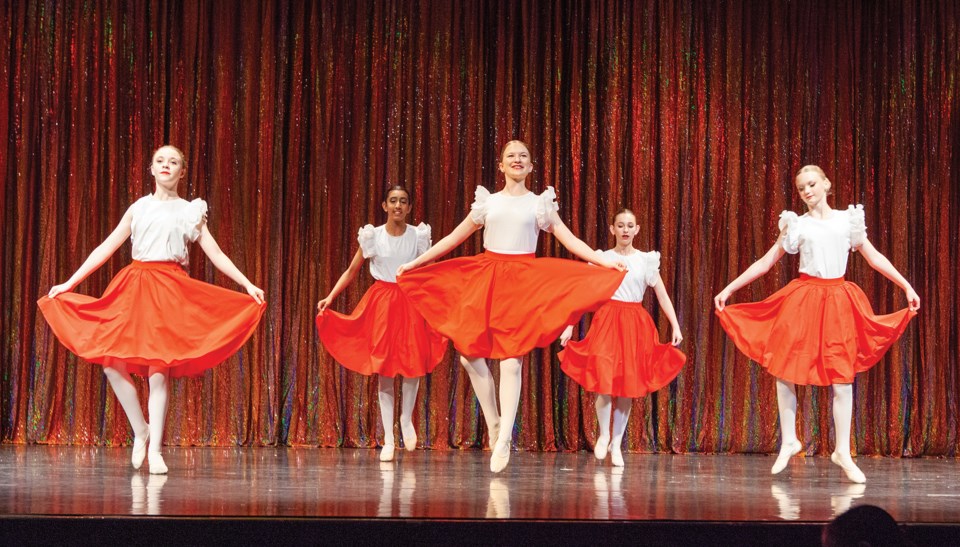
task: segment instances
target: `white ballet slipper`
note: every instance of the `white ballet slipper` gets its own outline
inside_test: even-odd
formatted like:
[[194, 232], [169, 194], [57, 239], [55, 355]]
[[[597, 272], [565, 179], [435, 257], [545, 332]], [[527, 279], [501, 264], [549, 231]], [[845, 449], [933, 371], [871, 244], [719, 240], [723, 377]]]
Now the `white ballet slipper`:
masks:
[[161, 454], [158, 452], [156, 453], [149, 453], [148, 456], [149, 473], [157, 475], [168, 474], [168, 468]]
[[848, 455], [846, 458], [834, 451], [831, 455], [831, 461], [842, 469], [849, 480], [858, 484], [863, 484], [866, 482], [866, 478], [864, 474]]
[[381, 462], [388, 462], [394, 460], [395, 450], [395, 444], [385, 444], [382, 448], [379, 458]]
[[499, 424], [495, 426], [488, 428], [488, 444], [491, 451], [493, 450], [499, 437]]
[[418, 439], [414, 426], [409, 423], [409, 432], [405, 425], [401, 423], [401, 430], [403, 438], [404, 448], [407, 451], [416, 451]]
[[619, 443], [611, 444], [610, 454], [611, 452], [611, 461], [614, 466], [623, 468], [624, 464], [624, 460]]
[[505, 469], [510, 459], [511, 445], [510, 440], [498, 441], [495, 446], [492, 453], [491, 458], [490, 468], [493, 473], [498, 473]]
[[149, 429], [146, 434], [142, 439], [135, 437], [131, 457], [131, 463], [134, 469], [140, 469], [146, 456], [147, 450], [149, 443]]
[[776, 475], [783, 471], [786, 467], [791, 457], [799, 453], [803, 447], [802, 443], [798, 440], [794, 440], [790, 442], [782, 444], [776, 460], [771, 469], [771, 474]]
[[600, 436], [597, 440], [594, 449], [594, 454], [596, 458], [601, 461], [605, 459], [608, 453], [610, 446], [610, 438], [605, 436]]

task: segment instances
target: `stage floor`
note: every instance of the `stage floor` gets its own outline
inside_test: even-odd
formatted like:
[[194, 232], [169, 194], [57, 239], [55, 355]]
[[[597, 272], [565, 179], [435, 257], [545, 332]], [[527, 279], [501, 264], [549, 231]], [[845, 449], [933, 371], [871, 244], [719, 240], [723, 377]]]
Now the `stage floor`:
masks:
[[853, 484], [825, 457], [796, 457], [779, 477], [768, 474], [774, 456], [625, 454], [626, 467], [621, 469], [595, 460], [591, 453], [513, 453], [509, 467], [501, 474], [490, 473], [488, 450], [398, 452], [397, 462], [381, 463], [374, 449], [246, 448], [165, 448], [164, 456], [171, 472], [165, 476], [150, 476], [145, 465], [138, 473], [129, 464], [130, 449], [81, 446], [35, 446], [1, 445], [0, 450], [0, 515], [7, 517], [201, 517], [209, 519], [285, 518], [455, 520], [597, 521], [730, 523], [823, 523], [856, 504], [873, 504], [887, 509], [900, 523], [949, 525], [960, 532], [960, 467], [956, 459], [903, 459], [860, 457], [856, 460], [868, 479], [866, 486]]

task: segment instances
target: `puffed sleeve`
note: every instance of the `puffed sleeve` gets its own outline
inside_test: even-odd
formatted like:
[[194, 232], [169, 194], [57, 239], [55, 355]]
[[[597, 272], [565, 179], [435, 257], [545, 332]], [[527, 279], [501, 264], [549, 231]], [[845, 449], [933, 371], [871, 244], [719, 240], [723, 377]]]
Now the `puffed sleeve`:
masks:
[[207, 218], [208, 206], [204, 199], [196, 198], [189, 203], [185, 208], [182, 218], [184, 232], [190, 242], [195, 242], [199, 237]]
[[556, 194], [555, 190], [552, 186], [548, 186], [546, 190], [538, 196], [536, 208], [536, 214], [537, 224], [540, 230], [552, 232], [553, 228], [553, 213], [560, 209], [556, 201]]
[[781, 213], [778, 225], [780, 231], [787, 230], [782, 244], [783, 250], [790, 254], [796, 254], [799, 250], [799, 241], [800, 237], [799, 226], [799, 216], [794, 212], [785, 210]]
[[644, 254], [644, 280], [647, 286], [652, 287], [656, 285], [659, 279], [659, 275], [661, 256], [659, 252], [655, 251], [651, 251]]
[[487, 213], [487, 203], [490, 193], [485, 187], [478, 185], [475, 192], [475, 199], [471, 206], [470, 216], [472, 221], [476, 224], [484, 226]]
[[358, 240], [363, 258], [370, 258], [376, 255], [376, 246], [375, 229], [373, 225], [368, 224], [358, 229]]
[[432, 243], [431, 226], [422, 222], [415, 227], [417, 238], [416, 252], [417, 256], [421, 255], [431, 247]]
[[847, 210], [850, 224], [850, 234], [851, 250], [857, 250], [867, 239], [865, 220], [865, 215], [862, 204], [850, 205]]

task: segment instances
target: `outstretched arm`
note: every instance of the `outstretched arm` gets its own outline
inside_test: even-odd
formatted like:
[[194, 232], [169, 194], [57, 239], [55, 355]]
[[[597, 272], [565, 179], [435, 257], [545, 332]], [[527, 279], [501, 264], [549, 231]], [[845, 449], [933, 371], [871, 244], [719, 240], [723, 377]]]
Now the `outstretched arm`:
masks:
[[768, 272], [780, 259], [785, 253], [782, 244], [786, 232], [782, 231], [776, 242], [765, 255], [755, 262], [749, 267], [739, 276], [724, 288], [714, 299], [716, 309], [721, 312], [725, 306], [727, 300], [734, 292], [747, 285]]
[[920, 307], [920, 298], [909, 283], [899, 272], [884, 255], [875, 248], [869, 240], [865, 240], [858, 250], [873, 269], [879, 272], [894, 283], [904, 291], [910, 310], [917, 311]]
[[559, 217], [555, 211], [551, 213], [552, 218], [553, 234], [564, 247], [576, 256], [585, 261], [593, 263], [600, 266], [621, 271], [625, 271], [624, 263], [611, 261], [606, 258], [601, 254], [592, 249], [585, 243], [574, 235]]
[[397, 275], [399, 276], [408, 271], [429, 263], [443, 256], [459, 245], [482, 226], [477, 224], [468, 215], [453, 231], [428, 249], [428, 250], [414, 260], [400, 266], [397, 271]]
[[198, 240], [202, 249], [217, 269], [226, 275], [244, 288], [253, 299], [259, 304], [264, 303], [264, 291], [252, 284], [239, 270], [225, 253], [221, 249], [208, 229], [205, 222], [202, 227], [200, 236]]
[[99, 246], [94, 249], [76, 272], [64, 283], [52, 287], [48, 293], [49, 298], [54, 298], [60, 294], [71, 290], [110, 258], [119, 247], [129, 238], [131, 233], [132, 213], [128, 209], [115, 229]]
[[317, 307], [318, 311], [324, 311], [330, 304], [357, 276], [364, 260], [362, 250], [358, 249], [353, 258], [348, 268], [340, 277], [328, 295], [317, 303]]
[[671, 344], [675, 346], [679, 345], [683, 339], [681, 331], [674, 307], [665, 288], [662, 278], [658, 274], [658, 279], [654, 289], [656, 295], [661, 308], [667, 317], [672, 327], [672, 333]]

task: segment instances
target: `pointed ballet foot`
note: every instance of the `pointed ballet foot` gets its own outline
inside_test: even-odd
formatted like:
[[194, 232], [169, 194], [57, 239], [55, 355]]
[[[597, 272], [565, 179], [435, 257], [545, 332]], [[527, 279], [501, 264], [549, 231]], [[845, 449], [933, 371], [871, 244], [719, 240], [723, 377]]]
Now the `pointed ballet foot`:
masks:
[[780, 451], [774, 464], [771, 469], [771, 474], [776, 475], [783, 471], [786, 467], [791, 457], [799, 453], [802, 449], [803, 445], [799, 440], [792, 440], [794, 441], [782, 444]]
[[407, 451], [416, 451], [418, 439], [414, 426], [411, 424], [407, 425], [401, 424], [401, 429], [403, 438], [404, 448]]
[[156, 475], [163, 475], [168, 473], [168, 469], [162, 456], [160, 453], [150, 453], [148, 456], [149, 473]]
[[395, 453], [395, 444], [384, 444], [378, 459], [382, 462], [386, 462], [393, 461]]
[[610, 446], [610, 439], [608, 436], [604, 436], [600, 435], [595, 443], [594, 452], [595, 458], [601, 461], [605, 459], [608, 453]]
[[135, 437], [133, 447], [131, 458], [131, 463], [134, 469], [140, 469], [146, 456], [149, 442], [149, 429], [146, 434], [141, 438]]
[[852, 460], [849, 456], [845, 458], [836, 452], [831, 454], [831, 461], [842, 469], [849, 480], [858, 484], [864, 484], [866, 481], [866, 477], [856, 464]]
[[616, 467], [624, 468], [624, 461], [619, 442], [614, 442], [611, 446], [610, 452], [612, 464]]
[[503, 441], [498, 440], [495, 446], [491, 457], [490, 468], [493, 473], [498, 473], [505, 469], [510, 459], [511, 444], [509, 440]]

